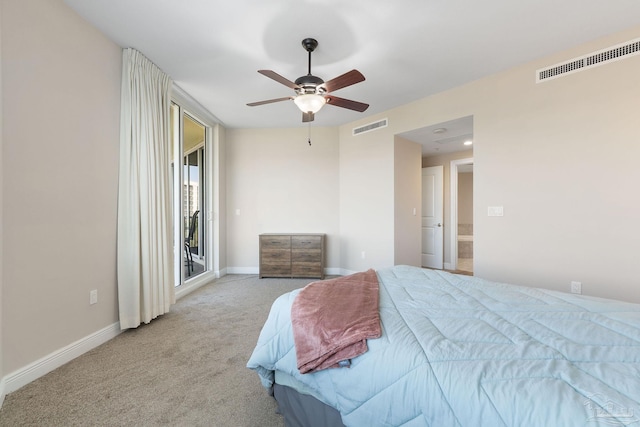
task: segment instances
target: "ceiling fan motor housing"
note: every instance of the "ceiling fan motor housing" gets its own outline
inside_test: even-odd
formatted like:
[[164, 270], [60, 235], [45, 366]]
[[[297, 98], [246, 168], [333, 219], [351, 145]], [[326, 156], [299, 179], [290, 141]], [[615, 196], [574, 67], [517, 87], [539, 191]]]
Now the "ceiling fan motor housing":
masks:
[[324, 84], [324, 80], [318, 77], [308, 74], [310, 75], [302, 76], [295, 80], [295, 84], [299, 87], [295, 89], [295, 90], [298, 95], [305, 94], [322, 94], [326, 92], [326, 89], [322, 85]]

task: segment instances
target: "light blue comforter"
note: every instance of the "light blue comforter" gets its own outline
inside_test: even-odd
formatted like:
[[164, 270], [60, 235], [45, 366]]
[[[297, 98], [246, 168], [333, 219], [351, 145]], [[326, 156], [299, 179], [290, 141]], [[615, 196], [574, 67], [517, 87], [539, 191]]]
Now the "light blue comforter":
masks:
[[333, 369], [302, 375], [298, 372], [290, 319], [290, 308], [297, 291], [286, 294], [276, 300], [247, 366], [257, 371], [264, 386], [270, 388], [274, 381], [274, 371], [300, 391], [312, 395], [339, 410], [346, 426], [427, 426], [438, 427], [461, 426], [640, 426], [640, 305], [491, 282], [472, 277], [404, 266], [377, 271], [380, 282], [380, 306], [383, 334], [381, 338], [368, 341], [369, 352], [352, 360], [351, 368]]

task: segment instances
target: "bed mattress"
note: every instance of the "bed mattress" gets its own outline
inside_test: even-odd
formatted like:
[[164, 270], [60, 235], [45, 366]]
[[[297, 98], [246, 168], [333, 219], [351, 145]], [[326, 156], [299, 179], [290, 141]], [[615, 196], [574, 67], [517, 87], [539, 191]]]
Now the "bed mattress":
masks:
[[545, 426], [640, 425], [640, 305], [491, 282], [477, 278], [405, 266], [377, 270], [380, 286], [380, 315], [383, 332], [381, 338], [368, 341], [369, 351], [351, 361], [350, 368], [330, 369], [303, 375], [297, 369], [289, 309], [298, 291], [285, 294], [275, 301], [247, 366], [257, 371], [264, 386], [271, 390], [278, 374], [288, 386], [312, 396], [338, 410], [345, 426]]

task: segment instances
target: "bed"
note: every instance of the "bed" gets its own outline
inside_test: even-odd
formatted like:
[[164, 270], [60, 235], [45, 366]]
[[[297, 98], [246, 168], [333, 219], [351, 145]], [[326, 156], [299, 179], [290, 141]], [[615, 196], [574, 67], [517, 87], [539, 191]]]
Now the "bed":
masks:
[[367, 340], [368, 348], [365, 353], [351, 359], [349, 367], [325, 369], [305, 374], [298, 371], [291, 319], [291, 307], [300, 289], [283, 295], [275, 301], [247, 366], [257, 372], [264, 388], [275, 396], [287, 425], [404, 426], [583, 426], [640, 425], [640, 305], [546, 290], [491, 282], [474, 277], [406, 266], [396, 266], [376, 271], [379, 284], [379, 311], [382, 333], [380, 338]]

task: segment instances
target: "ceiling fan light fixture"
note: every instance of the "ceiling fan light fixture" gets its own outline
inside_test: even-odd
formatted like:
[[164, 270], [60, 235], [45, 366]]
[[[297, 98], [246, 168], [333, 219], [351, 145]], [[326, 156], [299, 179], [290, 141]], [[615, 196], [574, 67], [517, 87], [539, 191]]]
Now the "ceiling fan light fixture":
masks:
[[326, 100], [323, 96], [316, 94], [302, 94], [304, 95], [299, 95], [294, 98], [294, 102], [303, 113], [307, 113], [310, 112], [315, 114], [326, 104]]

